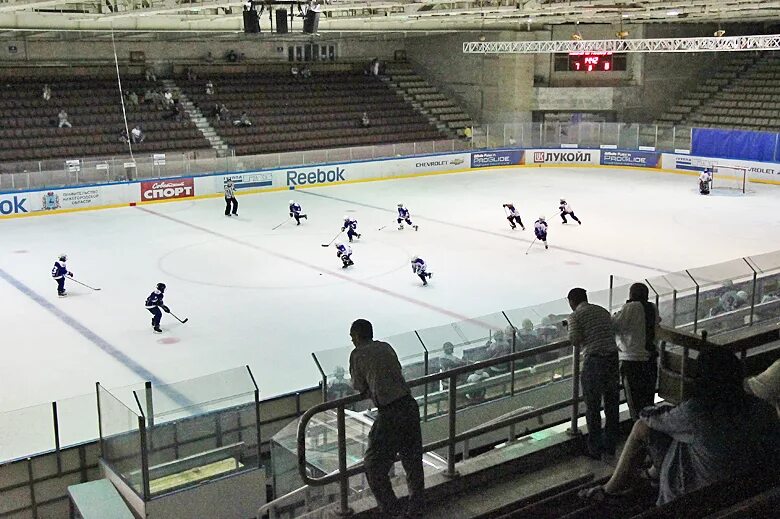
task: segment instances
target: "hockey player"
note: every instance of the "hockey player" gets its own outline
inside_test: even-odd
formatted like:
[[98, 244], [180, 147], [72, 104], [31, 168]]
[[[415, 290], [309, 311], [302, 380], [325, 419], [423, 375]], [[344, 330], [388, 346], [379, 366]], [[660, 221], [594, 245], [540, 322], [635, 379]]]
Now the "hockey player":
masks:
[[409, 225], [413, 227], [416, 232], [418, 230], [418, 226], [413, 224], [410, 218], [410, 211], [400, 202], [397, 207], [398, 215], [397, 222], [399, 226], [398, 229], [402, 231], [404, 227], [402, 222], [405, 221]]
[[344, 216], [344, 221], [343, 225], [341, 229], [342, 232], [346, 230], [349, 242], [353, 242], [353, 237], [361, 238], [361, 234], [357, 233], [356, 229], [357, 227], [357, 220], [353, 218], [348, 216]]
[[224, 189], [224, 195], [226, 204], [225, 211], [225, 216], [237, 216], [238, 203], [235, 194], [235, 187], [233, 182], [230, 178], [225, 182]]
[[412, 270], [423, 282], [423, 286], [427, 286], [427, 279], [431, 279], [432, 275], [433, 274], [426, 271], [427, 267], [423, 259], [417, 256], [413, 256], [411, 260], [411, 264]]
[[576, 217], [570, 205], [566, 201], [565, 199], [561, 198], [559, 208], [561, 217], [564, 224], [568, 223], [566, 217], [568, 214], [572, 219], [577, 222], [581, 225], [581, 221]]
[[300, 225], [300, 219], [302, 218], [307, 219], [307, 215], [302, 213], [302, 207], [293, 200], [289, 200], [289, 216], [295, 218], [296, 222], [296, 225]]
[[352, 249], [348, 246], [337, 242], [336, 246], [337, 256], [341, 259], [343, 264], [342, 267], [343, 269], [355, 264], [351, 259]]
[[65, 276], [73, 277], [73, 273], [68, 270], [66, 264], [67, 258], [67, 254], [61, 254], [58, 259], [54, 264], [51, 273], [57, 284], [57, 292], [59, 297], [65, 297], [67, 293], [64, 286], [65, 280]]
[[503, 206], [508, 212], [507, 218], [512, 230], [516, 229], [516, 224], [519, 224], [522, 230], [526, 230], [523, 224], [519, 213], [514, 206], [513, 203], [502, 204]]
[[161, 309], [167, 313], [170, 313], [170, 309], [163, 303], [164, 292], [167, 286], [163, 283], [158, 283], [155, 290], [147, 297], [145, 304], [146, 309], [153, 315], [152, 322], [153, 331], [156, 333], [163, 333], [160, 327], [160, 323], [162, 315]]
[[534, 230], [536, 238], [545, 244], [545, 249], [548, 249], [547, 238], [547, 229], [548, 225], [546, 221], [544, 216], [540, 216], [538, 220], [534, 223]]
[[712, 170], [709, 168], [705, 168], [702, 172], [699, 177], [699, 190], [700, 194], [705, 195], [711, 194], [710, 193], [713, 177]]

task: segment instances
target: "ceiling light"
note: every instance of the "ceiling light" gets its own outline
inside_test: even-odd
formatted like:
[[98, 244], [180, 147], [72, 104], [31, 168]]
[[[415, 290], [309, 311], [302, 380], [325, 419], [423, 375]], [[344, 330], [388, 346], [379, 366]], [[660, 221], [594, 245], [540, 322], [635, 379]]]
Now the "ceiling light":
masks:
[[616, 33], [616, 37], [619, 39], [624, 39], [629, 36], [629, 32], [625, 30], [622, 30]]
[[721, 29], [719, 29], [714, 33], [714, 37], [718, 37], [716, 38], [723, 37], [726, 33], [726, 31]]
[[680, 14], [680, 12], [676, 10], [671, 10], [666, 12], [666, 16], [679, 16]]
[[577, 41], [582, 40], [582, 36], [580, 32], [579, 31], [575, 31], [577, 32], [571, 34], [571, 40], [573, 40]]

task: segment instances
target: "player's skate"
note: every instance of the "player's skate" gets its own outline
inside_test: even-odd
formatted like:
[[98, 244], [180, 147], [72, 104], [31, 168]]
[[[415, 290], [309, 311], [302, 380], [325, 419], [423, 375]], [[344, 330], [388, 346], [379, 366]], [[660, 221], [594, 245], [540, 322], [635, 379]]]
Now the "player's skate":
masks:
[[64, 298], [62, 297], [67, 297], [67, 292], [63, 291], [62, 293], [58, 293], [58, 297]]
[[404, 228], [403, 224], [399, 224], [398, 230], [403, 230]]
[[162, 333], [162, 329], [158, 326], [156, 326], [153, 328], [153, 332], [156, 333]]
[[413, 227], [415, 231], [418, 231], [418, 225], [414, 225]]
[[547, 243], [545, 243], [545, 249], [548, 249], [549, 248]]

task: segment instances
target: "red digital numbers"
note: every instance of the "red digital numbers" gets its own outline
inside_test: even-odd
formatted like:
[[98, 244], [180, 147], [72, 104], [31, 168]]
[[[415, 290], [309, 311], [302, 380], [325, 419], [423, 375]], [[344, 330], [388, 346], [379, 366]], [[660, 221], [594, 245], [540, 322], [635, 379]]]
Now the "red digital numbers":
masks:
[[592, 52], [588, 53], [582, 52], [573, 52], [569, 54], [569, 71], [583, 71], [587, 72], [602, 71], [613, 71], [613, 59], [612, 52]]

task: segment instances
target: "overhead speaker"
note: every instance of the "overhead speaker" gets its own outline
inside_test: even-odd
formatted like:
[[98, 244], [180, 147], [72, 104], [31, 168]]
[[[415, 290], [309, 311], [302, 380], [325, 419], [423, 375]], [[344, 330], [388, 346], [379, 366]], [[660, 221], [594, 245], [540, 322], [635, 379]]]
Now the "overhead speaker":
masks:
[[317, 33], [320, 15], [321, 14], [310, 9], [306, 14], [304, 18], [303, 31], [304, 33], [311, 34]]
[[276, 33], [288, 33], [287, 9], [275, 9], [276, 23]]
[[253, 9], [248, 10], [244, 10], [243, 13], [244, 33], [259, 33], [260, 31], [258, 12]]

